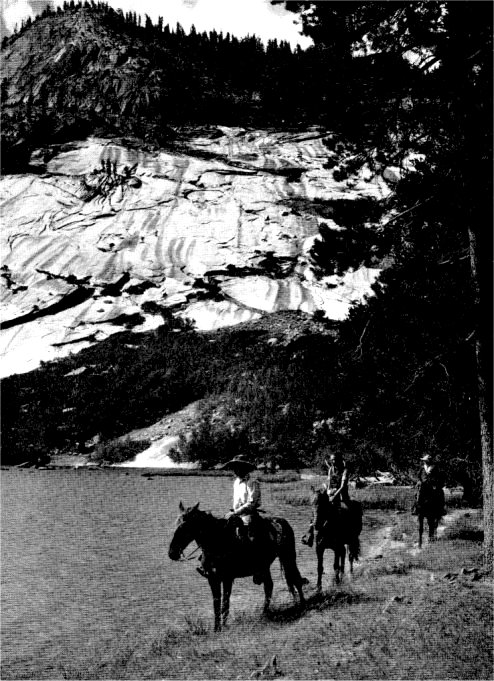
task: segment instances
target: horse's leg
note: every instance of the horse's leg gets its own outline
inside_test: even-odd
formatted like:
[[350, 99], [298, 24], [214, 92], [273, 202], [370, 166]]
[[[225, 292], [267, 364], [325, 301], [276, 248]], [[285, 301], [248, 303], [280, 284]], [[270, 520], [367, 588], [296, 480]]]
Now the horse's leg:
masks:
[[270, 569], [268, 568], [263, 580], [265, 597], [264, 606], [264, 613], [268, 612], [271, 600], [273, 589], [273, 581], [271, 576]]
[[439, 519], [437, 517], [433, 516], [428, 519], [429, 529], [429, 541], [433, 543], [436, 539], [436, 535], [437, 527], [439, 523]]
[[[296, 595], [295, 588], [296, 581], [294, 581], [293, 568], [292, 566], [285, 563], [280, 559], [281, 568], [283, 573], [289, 590], [294, 600], [296, 599]], [[298, 589], [298, 583], [297, 586]]]
[[423, 526], [424, 528], [424, 517], [423, 515], [419, 513], [418, 520], [419, 518], [419, 542], [418, 544], [419, 548], [422, 548]]
[[303, 591], [303, 583], [304, 583], [301, 576], [300, 575], [300, 579], [297, 581], [296, 586], [299, 597], [300, 604], [304, 605], [305, 603], [305, 597]]
[[354, 558], [351, 544], [349, 544], [348, 547], [348, 556], [349, 564], [350, 574], [353, 575], [353, 568]]
[[324, 571], [323, 568], [324, 547], [320, 545], [316, 545], [317, 567], [317, 591], [320, 592], [322, 588], [322, 576]]
[[229, 614], [230, 600], [231, 593], [232, 589], [233, 579], [229, 578], [225, 578], [222, 583], [223, 588], [222, 591], [221, 617], [221, 623], [223, 627], [225, 625]]
[[344, 575], [345, 565], [346, 553], [346, 549], [345, 545], [342, 545], [341, 552], [340, 571], [341, 569], [341, 577], [342, 579]]
[[209, 577], [209, 582], [213, 597], [214, 617], [214, 627], [215, 631], [221, 631], [221, 582], [215, 577]]
[[340, 573], [339, 575], [340, 567], [340, 551], [339, 547], [335, 547], [334, 550], [334, 576], [336, 584], [339, 584], [340, 580]]

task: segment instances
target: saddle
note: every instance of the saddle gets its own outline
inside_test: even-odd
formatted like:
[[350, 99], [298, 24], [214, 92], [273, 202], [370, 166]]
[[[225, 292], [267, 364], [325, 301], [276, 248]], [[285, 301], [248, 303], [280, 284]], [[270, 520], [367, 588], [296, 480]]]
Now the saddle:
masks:
[[227, 520], [228, 525], [232, 531], [232, 539], [236, 542], [240, 542], [243, 546], [248, 542], [255, 543], [258, 538], [263, 536], [268, 525], [261, 516], [258, 511], [255, 511], [247, 515], [246, 522], [239, 516], [232, 516]]

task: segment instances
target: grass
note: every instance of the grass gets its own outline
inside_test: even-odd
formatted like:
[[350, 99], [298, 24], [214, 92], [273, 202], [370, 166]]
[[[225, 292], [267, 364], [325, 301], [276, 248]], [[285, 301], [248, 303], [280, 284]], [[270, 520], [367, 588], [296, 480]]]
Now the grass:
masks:
[[474, 542], [455, 539], [448, 544], [437, 542], [412, 559], [402, 551], [394, 555], [390, 564], [369, 570], [361, 569], [354, 581], [318, 594], [309, 595], [306, 609], [295, 606], [280, 608], [262, 619], [255, 611], [233, 615], [228, 629], [216, 635], [205, 620], [186, 617], [183, 631], [172, 630], [165, 635], [166, 647], [152, 642], [140, 660], [129, 658], [125, 665], [113, 666], [109, 678], [147, 678], [143, 672], [153, 667], [158, 677], [195, 679], [202, 678], [235, 679], [250, 678], [268, 665], [275, 654], [279, 675], [290, 678], [381, 679], [488, 679], [492, 673], [491, 633], [492, 627], [492, 603], [487, 584], [465, 580], [452, 584], [442, 578], [442, 571], [461, 564], [480, 564], [480, 545]]
[[61, 678], [97, 678], [242, 679], [251, 678], [276, 655], [279, 674], [287, 678], [382, 679], [486, 679], [492, 676], [491, 634], [492, 616], [489, 599], [481, 588], [472, 584], [455, 585], [431, 579], [428, 570], [416, 568], [411, 574], [360, 577], [355, 585], [346, 585], [334, 591], [310, 597], [305, 611], [292, 609], [281, 616], [279, 612], [263, 619], [254, 613], [233, 616], [228, 628], [216, 635], [205, 621], [186, 619], [182, 631], [168, 630], [159, 638], [131, 650], [124, 644], [113, 653], [113, 661], [92, 667], [89, 677], [77, 669], [67, 670], [73, 674]]

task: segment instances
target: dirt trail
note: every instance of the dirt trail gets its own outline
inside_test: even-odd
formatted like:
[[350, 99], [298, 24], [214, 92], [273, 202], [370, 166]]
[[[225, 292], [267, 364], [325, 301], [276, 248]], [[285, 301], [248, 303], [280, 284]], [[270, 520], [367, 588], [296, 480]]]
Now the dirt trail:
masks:
[[[367, 541], [367, 545], [363, 547], [363, 555], [364, 559], [374, 559], [388, 554], [395, 549], [405, 549], [412, 555], [416, 555], [422, 550], [416, 544], [416, 536], [401, 540], [392, 539], [393, 531], [396, 525], [388, 525], [372, 533]], [[441, 520], [437, 530], [438, 537], [442, 536], [449, 525], [463, 517], [472, 513], [472, 509], [466, 508], [464, 509], [455, 509], [446, 514]], [[427, 539], [425, 539], [424, 546], [427, 546]]]

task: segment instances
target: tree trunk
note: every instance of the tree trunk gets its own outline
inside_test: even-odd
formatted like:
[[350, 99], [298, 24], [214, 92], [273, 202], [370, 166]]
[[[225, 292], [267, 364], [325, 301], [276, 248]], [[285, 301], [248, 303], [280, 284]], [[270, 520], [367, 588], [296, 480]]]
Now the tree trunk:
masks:
[[[493, 529], [494, 521], [494, 465], [492, 441], [491, 418], [492, 414], [491, 403], [489, 360], [490, 344], [485, 336], [485, 332], [482, 325], [483, 311], [481, 296], [481, 277], [479, 273], [479, 247], [477, 237], [472, 227], [469, 227], [469, 247], [476, 322], [475, 337], [480, 430], [483, 478], [483, 509], [484, 531], [484, 567], [491, 572], [493, 568], [494, 554], [494, 533]], [[490, 319], [490, 312], [485, 308], [487, 312], [487, 319]]]

